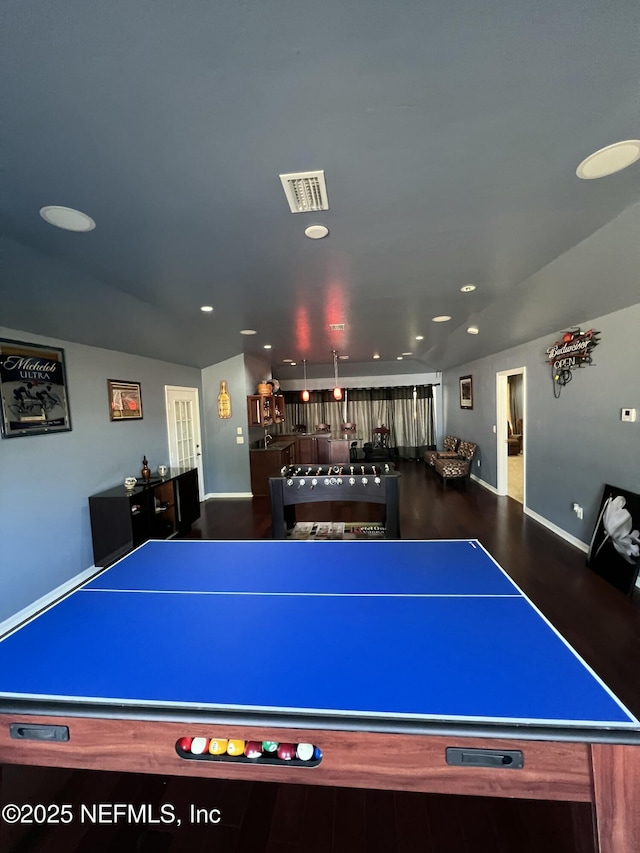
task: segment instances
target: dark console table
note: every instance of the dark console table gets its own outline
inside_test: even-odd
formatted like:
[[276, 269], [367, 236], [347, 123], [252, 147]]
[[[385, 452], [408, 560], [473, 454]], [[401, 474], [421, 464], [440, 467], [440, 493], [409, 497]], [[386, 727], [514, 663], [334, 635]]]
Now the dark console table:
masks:
[[165, 539], [189, 530], [192, 524], [200, 515], [198, 476], [197, 469], [172, 469], [162, 478], [156, 473], [146, 485], [140, 481], [134, 489], [129, 491], [122, 484], [89, 497], [89, 505], [95, 566], [102, 567], [109, 565], [149, 539]]
[[335, 501], [353, 501], [381, 504], [385, 505], [385, 539], [400, 539], [399, 510], [399, 475], [388, 465], [366, 463], [340, 466], [315, 465], [311, 466], [291, 466], [278, 477], [270, 477], [269, 482], [272, 517], [272, 534], [274, 539], [284, 539], [296, 523], [296, 505], [304, 503]]

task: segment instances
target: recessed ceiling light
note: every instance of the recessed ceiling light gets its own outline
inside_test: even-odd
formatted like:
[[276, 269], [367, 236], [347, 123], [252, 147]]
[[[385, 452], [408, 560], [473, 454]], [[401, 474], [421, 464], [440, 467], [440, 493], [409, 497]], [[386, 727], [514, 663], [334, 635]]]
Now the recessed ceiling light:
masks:
[[289, 358], [285, 358], [287, 359], [283, 359], [283, 363], [293, 363], [293, 360]]
[[205, 313], [210, 313], [214, 310], [213, 306], [206, 305], [202, 305], [204, 306], [201, 306], [200, 310]]
[[403, 356], [397, 356], [397, 358], [396, 356], [397, 360], [403, 360]]
[[474, 291], [476, 289], [476, 285], [472, 284], [466, 284], [460, 288], [461, 292], [466, 293]]
[[415, 340], [420, 341], [424, 339], [425, 338], [421, 335], [417, 335], [415, 338]]
[[470, 326], [466, 329], [467, 333], [472, 335], [476, 335], [480, 332], [477, 326]]
[[412, 352], [405, 352], [401, 354], [404, 356], [412, 356]]
[[371, 357], [374, 359], [380, 359], [380, 355], [379, 354], [375, 354]]
[[349, 355], [340, 355], [337, 357], [341, 360], [347, 360], [350, 358]]
[[432, 321], [438, 323], [445, 322], [451, 320], [451, 316], [447, 315], [440, 315], [432, 318]]
[[577, 168], [576, 173], [579, 178], [587, 180], [600, 178], [617, 172], [629, 166], [640, 159], [640, 140], [634, 139], [615, 143], [595, 152], [583, 160]]
[[50, 224], [63, 229], [78, 232], [87, 232], [95, 229], [96, 225], [95, 221], [88, 215], [77, 210], [66, 207], [52, 205], [54, 206], [46, 206], [40, 209], [40, 214], [42, 218]]
[[272, 345], [268, 344], [267, 344], [263, 346], [263, 348], [268, 350], [272, 348]]
[[297, 362], [293, 361], [291, 363], [290, 361], [290, 366], [296, 366], [297, 364]]
[[327, 236], [329, 232], [329, 229], [322, 225], [311, 225], [305, 229], [305, 234], [308, 238], [313, 239], [321, 239]]
[[246, 329], [240, 331], [240, 334], [245, 335], [253, 335], [257, 334], [256, 330]]

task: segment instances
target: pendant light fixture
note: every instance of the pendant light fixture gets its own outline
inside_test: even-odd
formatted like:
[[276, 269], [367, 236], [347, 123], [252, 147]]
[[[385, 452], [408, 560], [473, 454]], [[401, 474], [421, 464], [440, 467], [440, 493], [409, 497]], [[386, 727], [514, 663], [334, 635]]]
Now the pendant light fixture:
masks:
[[304, 389], [301, 395], [303, 402], [308, 402], [310, 398], [310, 394], [307, 388], [306, 364], [306, 359], [303, 359], [304, 384]]
[[336, 401], [341, 401], [343, 397], [343, 392], [339, 385], [338, 378], [338, 361], [337, 352], [333, 349], [334, 372], [335, 384], [333, 390], [333, 396]]

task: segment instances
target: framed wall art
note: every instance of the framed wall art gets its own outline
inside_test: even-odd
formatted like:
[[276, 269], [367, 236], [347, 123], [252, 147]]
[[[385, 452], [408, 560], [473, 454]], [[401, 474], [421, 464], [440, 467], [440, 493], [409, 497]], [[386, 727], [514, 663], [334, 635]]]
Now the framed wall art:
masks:
[[11, 340], [0, 339], [0, 390], [2, 438], [6, 438], [54, 432], [70, 431], [71, 427], [64, 356], [64, 350], [56, 347]]
[[598, 517], [594, 530], [587, 557], [587, 565], [594, 571], [626, 595], [633, 593], [640, 568], [640, 495], [606, 483], [603, 490]]
[[466, 376], [460, 377], [459, 382], [460, 403], [460, 407], [464, 409], [473, 409], [473, 397], [472, 376]]
[[138, 382], [115, 380], [107, 379], [109, 402], [109, 412], [111, 421], [117, 421], [137, 419], [142, 419], [141, 384]]

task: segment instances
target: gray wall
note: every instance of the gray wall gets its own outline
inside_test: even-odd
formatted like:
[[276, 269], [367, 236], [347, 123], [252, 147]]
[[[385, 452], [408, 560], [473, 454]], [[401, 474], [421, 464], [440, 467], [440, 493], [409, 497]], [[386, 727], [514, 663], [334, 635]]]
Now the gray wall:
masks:
[[[211, 496], [246, 495], [251, 493], [249, 447], [264, 438], [265, 430], [261, 428], [249, 429], [246, 397], [256, 393], [258, 383], [271, 377], [271, 366], [268, 358], [240, 355], [202, 370], [203, 401], [205, 494]], [[232, 418], [227, 420], [219, 419], [217, 413], [217, 397], [222, 379], [227, 381], [228, 389], [232, 399]], [[237, 444], [237, 428], [242, 428], [244, 444]]]
[[[245, 368], [244, 355], [239, 355], [220, 363], [206, 368], [202, 372], [204, 436], [205, 495], [224, 495], [250, 493], [250, 472], [249, 465]], [[232, 418], [221, 420], [217, 412], [217, 397], [220, 392], [220, 380], [226, 380], [232, 403]], [[237, 428], [241, 428], [245, 444], [237, 444]]]
[[[201, 388], [200, 371], [193, 368], [38, 336], [0, 326], [0, 337], [37, 343], [44, 343], [64, 348], [72, 429], [68, 432], [0, 439], [0, 622], [93, 564], [87, 496], [123, 481], [126, 475], [139, 476], [143, 455], [147, 456], [152, 469], [168, 461], [168, 452], [164, 386], [170, 384]], [[140, 381], [142, 389], [143, 420], [112, 423], [109, 419], [107, 378]]]
[[[526, 366], [526, 455], [525, 453], [527, 507], [583, 542], [588, 543], [592, 534], [604, 484], [608, 483], [635, 492], [640, 492], [640, 423], [622, 423], [620, 415], [622, 407], [640, 408], [640, 307], [639, 303], [631, 308], [581, 322], [581, 329], [593, 328], [601, 332], [599, 345], [594, 350], [594, 365], [574, 371], [572, 381], [562, 390], [559, 399], [554, 399], [550, 368], [546, 363], [546, 350], [559, 336], [563, 329], [552, 335], [445, 372], [445, 431], [478, 443], [480, 467], [474, 466], [474, 474], [496, 487], [497, 446], [493, 426], [496, 422], [496, 372]], [[468, 374], [473, 376], [474, 409], [464, 411], [459, 407], [458, 378]], [[573, 501], [584, 507], [584, 518], [580, 521], [571, 509]]]

